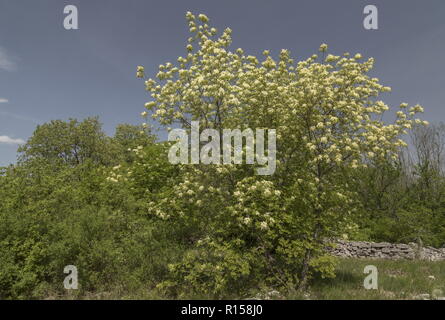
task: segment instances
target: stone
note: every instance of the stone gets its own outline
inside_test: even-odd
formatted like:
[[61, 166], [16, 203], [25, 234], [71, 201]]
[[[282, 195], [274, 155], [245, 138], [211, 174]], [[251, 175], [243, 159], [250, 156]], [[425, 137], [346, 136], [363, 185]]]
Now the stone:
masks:
[[412, 299], [419, 300], [430, 300], [430, 294], [420, 294], [412, 297], [414, 298]]
[[438, 249], [430, 247], [419, 247], [419, 245], [414, 243], [406, 244], [395, 244], [384, 242], [377, 243], [358, 241], [350, 241], [340, 240], [335, 243], [336, 247], [328, 250], [332, 255], [342, 257], [370, 258], [393, 259], [415, 259], [415, 258], [433, 261], [445, 260], [445, 248]]

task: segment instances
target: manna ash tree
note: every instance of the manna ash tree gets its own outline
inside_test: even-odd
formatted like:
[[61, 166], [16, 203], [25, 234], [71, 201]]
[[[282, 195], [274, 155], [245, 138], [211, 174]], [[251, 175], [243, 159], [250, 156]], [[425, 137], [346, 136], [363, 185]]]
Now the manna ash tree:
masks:
[[[324, 277], [333, 275], [334, 261], [324, 252], [329, 240], [339, 236], [348, 230], [354, 222], [357, 205], [353, 188], [348, 183], [350, 175], [371, 165], [384, 161], [396, 161], [398, 152], [407, 145], [401, 138], [414, 124], [427, 125], [426, 121], [415, 119], [415, 115], [424, 110], [418, 105], [410, 107], [405, 103], [400, 104], [393, 124], [382, 121], [382, 114], [391, 108], [378, 98], [390, 89], [368, 75], [373, 66], [373, 58], [364, 59], [361, 54], [336, 56], [328, 53], [327, 45], [321, 44], [319, 53], [296, 63], [288, 50], [282, 50], [276, 59], [266, 50], [262, 59], [247, 54], [240, 48], [230, 52], [232, 30], [226, 28], [219, 37], [217, 30], [209, 25], [209, 20], [203, 13], [197, 17], [188, 11], [186, 15], [191, 35], [186, 46], [186, 55], [159, 67], [159, 72], [154, 79], [146, 79], [145, 85], [152, 98], [142, 115], [146, 117], [149, 113], [163, 126], [179, 126], [189, 131], [191, 121], [198, 121], [202, 129], [209, 128], [219, 130], [237, 128], [258, 128], [277, 129], [277, 171], [272, 176], [258, 176], [250, 165], [185, 165], [181, 167], [182, 178], [174, 188], [175, 197], [168, 196], [151, 202], [148, 210], [154, 217], [187, 226], [182, 241], [190, 245], [179, 262], [170, 264], [170, 277], [159, 286], [172, 289], [185, 286], [216, 296], [228, 289], [242, 291], [245, 283], [301, 289], [315, 272]], [[137, 68], [137, 77], [145, 78], [143, 66]]]

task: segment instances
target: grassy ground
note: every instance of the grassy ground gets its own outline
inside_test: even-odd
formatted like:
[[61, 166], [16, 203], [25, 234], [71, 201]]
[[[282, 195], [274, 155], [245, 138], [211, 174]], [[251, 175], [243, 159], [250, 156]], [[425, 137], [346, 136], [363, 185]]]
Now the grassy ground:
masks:
[[[316, 279], [312, 284], [306, 295], [297, 294], [287, 298], [302, 299], [386, 299], [421, 299], [421, 297], [415, 297], [424, 294], [430, 294], [431, 297], [440, 296], [445, 296], [445, 261], [435, 262], [419, 261], [397, 260], [398, 261], [384, 260], [346, 259], [341, 259], [337, 268], [335, 279]], [[378, 271], [378, 290], [365, 290], [363, 283], [365, 278], [364, 269], [366, 265], [373, 265], [377, 267]], [[442, 294], [438, 290], [442, 290]]]
[[[386, 299], [421, 299], [429, 294], [429, 299], [433, 299], [437, 296], [445, 298], [445, 261], [437, 262], [398, 260], [352, 259], [339, 259], [336, 273], [336, 277], [332, 279], [314, 279], [305, 293], [288, 293], [284, 296], [279, 293], [270, 299], [280, 299], [297, 300], [301, 299], [322, 300], [361, 300], [376, 299], [381, 300]], [[144, 289], [139, 288], [131, 292], [121, 292], [117, 290], [92, 294], [80, 295], [76, 292], [63, 296], [52, 296], [47, 299], [110, 299], [114, 300], [129, 299], [157, 300], [166, 298], [148, 288]], [[368, 265], [374, 265], [378, 271], [378, 289], [365, 290], [363, 282], [368, 274], [364, 274], [364, 268]], [[186, 299], [210, 299], [205, 296], [190, 296]], [[250, 297], [264, 298], [264, 293], [258, 295], [254, 293]], [[244, 299], [247, 297], [226, 297], [232, 299]]]

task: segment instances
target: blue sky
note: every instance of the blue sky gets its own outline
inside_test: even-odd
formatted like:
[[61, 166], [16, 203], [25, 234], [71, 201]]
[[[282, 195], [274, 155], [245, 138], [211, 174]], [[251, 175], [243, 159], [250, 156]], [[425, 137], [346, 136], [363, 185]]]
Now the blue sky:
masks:
[[[426, 111], [423, 118], [431, 122], [445, 120], [445, 65], [444, 61], [445, 43], [445, 1], [441, 0], [287, 0], [242, 0], [209, 1], [201, 0], [152, 1], [144, 0], [38, 0], [0, 0], [0, 166], [15, 162], [18, 143], [29, 138], [37, 125], [53, 119], [83, 118], [98, 115], [103, 123], [106, 132], [112, 136], [116, 124], [124, 122], [138, 124], [142, 122], [140, 115], [144, 104], [149, 98], [141, 81], [135, 78], [136, 65], [144, 65], [148, 76], [154, 75], [158, 65], [184, 55], [188, 30], [184, 16], [186, 11], [208, 14], [214, 26], [221, 30], [228, 26], [233, 30], [233, 48], [241, 47], [249, 54], [259, 55], [265, 48], [276, 54], [283, 48], [290, 49], [296, 59], [303, 59], [315, 52], [321, 43], [328, 43], [331, 53], [358, 52], [377, 59], [373, 75], [379, 77], [382, 83], [392, 87], [393, 91], [382, 98], [391, 106], [403, 102], [423, 104]], [[79, 11], [79, 30], [65, 30], [63, 26], [63, 8], [68, 4], [76, 5]], [[376, 5], [379, 11], [379, 29], [370, 31], [363, 28], [363, 8], [369, 4]]]

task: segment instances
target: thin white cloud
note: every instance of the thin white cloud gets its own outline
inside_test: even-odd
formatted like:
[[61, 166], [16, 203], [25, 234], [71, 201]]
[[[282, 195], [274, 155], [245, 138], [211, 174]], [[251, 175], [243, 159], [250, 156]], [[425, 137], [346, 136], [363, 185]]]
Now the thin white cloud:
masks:
[[9, 100], [4, 98], [0, 98], [0, 103], [8, 103], [9, 101]]
[[8, 136], [0, 136], [0, 144], [8, 144], [12, 145], [17, 144], [22, 144], [26, 142], [22, 139], [15, 139]]
[[38, 119], [17, 114], [2, 110], [1, 112], [0, 110], [0, 115], [4, 115], [5, 116], [14, 118], [18, 120], [28, 121], [32, 122], [36, 124], [40, 124], [38, 123], [42, 122]]
[[16, 65], [14, 61], [12, 59], [5, 51], [5, 50], [0, 47], [0, 69], [2, 69], [8, 71], [13, 71], [16, 69]]

